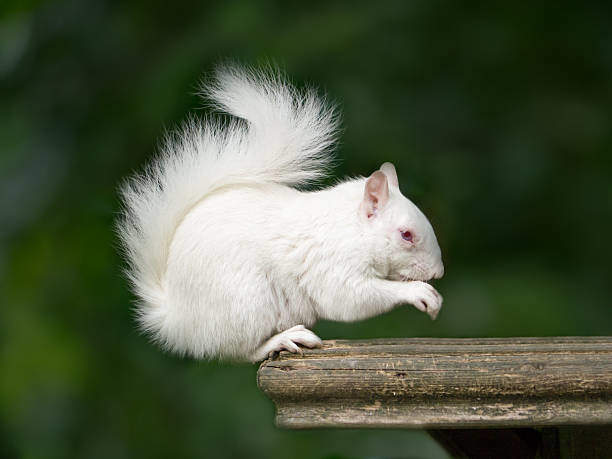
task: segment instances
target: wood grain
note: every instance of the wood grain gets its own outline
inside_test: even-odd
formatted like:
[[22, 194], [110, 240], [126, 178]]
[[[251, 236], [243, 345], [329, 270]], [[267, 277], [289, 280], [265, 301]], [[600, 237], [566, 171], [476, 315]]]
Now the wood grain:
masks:
[[612, 337], [553, 337], [545, 338], [442, 339], [393, 339], [346, 341], [325, 341], [322, 349], [304, 351], [303, 356], [283, 352], [276, 358], [263, 362], [258, 372], [258, 386], [273, 400], [277, 408], [276, 425], [289, 428], [338, 427], [438, 428], [495, 427], [519, 427], [612, 424]]

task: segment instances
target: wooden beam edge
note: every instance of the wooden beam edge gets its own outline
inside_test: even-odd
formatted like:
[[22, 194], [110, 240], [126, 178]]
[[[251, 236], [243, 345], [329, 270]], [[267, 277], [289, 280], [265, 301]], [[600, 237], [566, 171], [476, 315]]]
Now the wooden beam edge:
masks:
[[276, 425], [281, 428], [292, 429], [337, 428], [441, 429], [458, 428], [501, 428], [603, 425], [612, 425], [612, 412], [609, 401], [560, 401], [511, 403], [506, 401], [500, 402], [489, 402], [478, 405], [458, 402], [442, 405], [434, 404], [415, 404], [403, 403], [389, 406], [376, 401], [366, 404], [356, 405], [351, 400], [325, 404], [311, 403], [283, 403], [277, 405]]

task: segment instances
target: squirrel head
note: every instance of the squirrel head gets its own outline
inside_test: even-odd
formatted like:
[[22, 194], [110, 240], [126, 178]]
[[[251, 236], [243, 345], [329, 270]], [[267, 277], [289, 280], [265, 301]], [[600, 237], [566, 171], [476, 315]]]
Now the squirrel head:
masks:
[[395, 168], [392, 163], [385, 163], [366, 180], [363, 198], [359, 210], [367, 232], [373, 242], [373, 263], [376, 270], [388, 279], [407, 281], [417, 280], [424, 281], [442, 277], [444, 270], [440, 249], [432, 226], [420, 209], [401, 193]]

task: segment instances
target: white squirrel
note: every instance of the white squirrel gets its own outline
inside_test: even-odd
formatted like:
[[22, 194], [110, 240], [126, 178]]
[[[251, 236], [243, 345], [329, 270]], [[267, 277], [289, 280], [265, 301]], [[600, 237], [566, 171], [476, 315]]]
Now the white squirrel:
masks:
[[314, 192], [295, 189], [324, 177], [330, 163], [338, 122], [335, 110], [311, 89], [296, 91], [278, 72], [251, 70], [229, 65], [219, 68], [213, 81], [202, 90], [219, 108], [234, 116], [229, 121], [210, 118], [200, 122], [191, 119], [178, 134], [167, 137], [158, 158], [141, 173], [126, 181], [121, 190], [124, 208], [117, 228], [129, 264], [128, 277], [139, 300], [136, 313], [141, 327], [167, 350], [197, 358], [220, 358], [259, 361], [278, 351], [302, 352], [298, 346], [321, 347], [321, 339], [308, 329], [319, 319], [350, 322], [373, 317], [406, 302], [436, 318], [443, 299], [426, 281], [443, 276], [444, 269], [436, 236], [426, 216], [400, 192], [395, 167], [388, 162], [367, 178], [354, 178]]

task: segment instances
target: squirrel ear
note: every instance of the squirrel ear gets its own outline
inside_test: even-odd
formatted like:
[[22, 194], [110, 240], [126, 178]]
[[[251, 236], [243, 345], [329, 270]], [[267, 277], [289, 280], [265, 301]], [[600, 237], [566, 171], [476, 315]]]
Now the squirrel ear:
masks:
[[387, 176], [379, 170], [374, 172], [366, 181], [364, 195], [364, 197], [361, 208], [367, 218], [371, 218], [375, 216], [378, 209], [381, 209], [387, 202], [389, 198], [388, 181]]
[[396, 187], [399, 187], [399, 184], [397, 175], [396, 170], [393, 164], [389, 162], [385, 162], [385, 163], [381, 165], [380, 170], [384, 173], [388, 180], [390, 184]]

